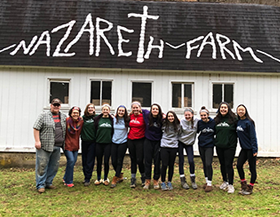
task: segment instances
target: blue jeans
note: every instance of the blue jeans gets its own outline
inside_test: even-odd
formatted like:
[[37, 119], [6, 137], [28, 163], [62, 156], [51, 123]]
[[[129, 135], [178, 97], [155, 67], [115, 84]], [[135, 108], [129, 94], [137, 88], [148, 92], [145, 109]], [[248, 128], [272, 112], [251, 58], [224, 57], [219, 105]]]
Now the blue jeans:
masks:
[[67, 159], [67, 163], [65, 173], [64, 178], [63, 178], [66, 184], [72, 184], [73, 182], [73, 178], [74, 166], [77, 160], [78, 152], [79, 151], [72, 151], [64, 150], [64, 153]]
[[54, 152], [48, 152], [42, 149], [38, 150], [37, 148], [36, 151], [36, 165], [35, 169], [36, 183], [36, 187], [37, 189], [44, 188], [47, 186], [51, 186], [54, 178], [58, 170], [60, 157], [60, 147], [58, 147], [54, 146], [53, 151]]

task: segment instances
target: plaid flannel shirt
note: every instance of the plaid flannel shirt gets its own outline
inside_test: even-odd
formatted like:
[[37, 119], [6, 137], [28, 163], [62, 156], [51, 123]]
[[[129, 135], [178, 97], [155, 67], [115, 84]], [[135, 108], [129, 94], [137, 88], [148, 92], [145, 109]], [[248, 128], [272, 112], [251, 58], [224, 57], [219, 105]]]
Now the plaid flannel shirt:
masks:
[[[55, 123], [53, 119], [53, 115], [50, 111], [40, 114], [39, 116], [35, 122], [33, 128], [39, 131], [40, 131], [40, 135], [41, 147], [42, 149], [49, 152], [53, 152], [53, 148], [55, 143]], [[66, 128], [66, 115], [60, 112], [60, 116], [63, 134], [63, 138], [65, 138]], [[63, 144], [63, 149], [64, 147], [64, 142]]]

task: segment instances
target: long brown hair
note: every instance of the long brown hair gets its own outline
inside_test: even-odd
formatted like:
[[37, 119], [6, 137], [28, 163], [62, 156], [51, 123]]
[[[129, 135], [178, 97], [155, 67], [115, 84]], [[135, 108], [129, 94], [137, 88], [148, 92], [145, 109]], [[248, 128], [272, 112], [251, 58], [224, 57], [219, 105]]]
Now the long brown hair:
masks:
[[[88, 107], [92, 105], [95, 109], [95, 105], [91, 103], [87, 104], [87, 105], [84, 111], [84, 115], [87, 116], [91, 116], [88, 111]], [[95, 115], [95, 111], [94, 110], [93, 115]]]
[[216, 124], [219, 124], [221, 121], [223, 117], [221, 113], [220, 112], [221, 105], [223, 104], [227, 105], [228, 109], [228, 113], [225, 115], [228, 116], [228, 120], [229, 124], [234, 124], [235, 122], [235, 125], [237, 121], [237, 117], [232, 111], [230, 105], [226, 102], [221, 102], [219, 105], [216, 117], [214, 119]]

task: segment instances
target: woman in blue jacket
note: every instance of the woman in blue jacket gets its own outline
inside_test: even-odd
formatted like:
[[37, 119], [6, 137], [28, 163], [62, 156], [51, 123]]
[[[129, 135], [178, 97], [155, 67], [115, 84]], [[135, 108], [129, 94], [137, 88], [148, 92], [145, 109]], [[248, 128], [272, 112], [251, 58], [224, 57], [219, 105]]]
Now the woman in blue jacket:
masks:
[[200, 114], [201, 120], [198, 121], [198, 124], [197, 133], [200, 133], [198, 137], [198, 141], [199, 149], [200, 156], [203, 163], [203, 168], [206, 182], [203, 187], [205, 191], [205, 192], [209, 192], [213, 190], [212, 183], [213, 170], [212, 167], [213, 157], [214, 145], [215, 125], [215, 121], [210, 117], [209, 116], [209, 111], [203, 106], [200, 111]]
[[[238, 121], [237, 126], [237, 134], [239, 139], [240, 147], [241, 145], [241, 150], [238, 158], [237, 165], [238, 172], [241, 180], [241, 190], [239, 193], [246, 195], [252, 194], [254, 184], [257, 177], [256, 166], [256, 161], [258, 149], [257, 139], [256, 137], [255, 126], [254, 122], [249, 115], [246, 107], [242, 104], [240, 104], [237, 108]], [[248, 160], [250, 172], [251, 172], [251, 178], [250, 183], [248, 186], [247, 184], [244, 173], [243, 166], [247, 160]]]

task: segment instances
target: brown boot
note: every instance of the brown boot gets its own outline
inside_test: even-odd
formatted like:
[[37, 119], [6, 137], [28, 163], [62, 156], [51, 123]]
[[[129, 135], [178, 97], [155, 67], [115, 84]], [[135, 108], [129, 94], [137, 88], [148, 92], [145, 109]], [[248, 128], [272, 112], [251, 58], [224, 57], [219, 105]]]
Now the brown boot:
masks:
[[208, 185], [207, 185], [205, 189], [205, 192], [211, 192], [213, 189], [213, 187]]
[[121, 173], [117, 180], [117, 183], [119, 183], [123, 182], [124, 178], [123, 180], [123, 173]]
[[145, 181], [145, 185], [144, 185], [143, 189], [148, 190], [150, 185], [151, 180], [150, 179], [146, 179]]
[[253, 193], [253, 186], [251, 185], [247, 185], [247, 186], [246, 190], [244, 190], [242, 191], [242, 195], [249, 195]]
[[117, 182], [118, 178], [117, 176], [114, 176], [112, 182], [111, 181], [111, 186], [109, 187], [113, 188], [116, 187]]
[[247, 186], [247, 182], [245, 181], [243, 182], [241, 182], [241, 191], [240, 189], [239, 194], [243, 194], [241, 193], [246, 190]]
[[159, 184], [158, 180], [153, 179], [155, 180], [153, 180], [154, 188], [155, 189], [159, 189], [160, 187], [159, 188]]

